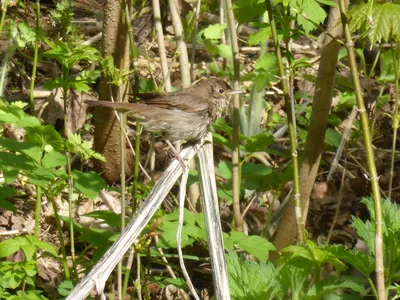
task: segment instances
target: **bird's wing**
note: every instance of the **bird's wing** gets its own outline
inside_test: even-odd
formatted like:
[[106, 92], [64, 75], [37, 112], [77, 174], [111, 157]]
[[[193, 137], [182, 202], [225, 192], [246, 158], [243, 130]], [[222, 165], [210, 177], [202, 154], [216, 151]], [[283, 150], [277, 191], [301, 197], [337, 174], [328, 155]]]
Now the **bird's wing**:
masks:
[[150, 106], [154, 106], [165, 109], [178, 110], [189, 112], [202, 112], [208, 110], [209, 108], [208, 100], [203, 97], [193, 94], [190, 90], [184, 91], [173, 93], [158, 95], [160, 94], [155, 94], [152, 98], [149, 93], [143, 98], [141, 93], [136, 96], [143, 99], [142, 103]]

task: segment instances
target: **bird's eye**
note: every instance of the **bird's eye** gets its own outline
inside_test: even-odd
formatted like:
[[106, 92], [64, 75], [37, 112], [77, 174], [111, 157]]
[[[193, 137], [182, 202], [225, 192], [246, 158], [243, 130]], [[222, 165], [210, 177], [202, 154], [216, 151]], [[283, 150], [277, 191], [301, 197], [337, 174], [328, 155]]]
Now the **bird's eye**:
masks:
[[219, 89], [219, 93], [222, 93], [220, 94], [224, 93], [224, 89], [220, 88], [222, 89]]

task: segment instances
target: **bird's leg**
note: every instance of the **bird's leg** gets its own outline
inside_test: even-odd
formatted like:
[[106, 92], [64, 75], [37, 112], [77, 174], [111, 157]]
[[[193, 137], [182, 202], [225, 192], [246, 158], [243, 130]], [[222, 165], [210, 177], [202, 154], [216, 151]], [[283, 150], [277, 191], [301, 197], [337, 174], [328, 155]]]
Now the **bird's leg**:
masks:
[[184, 161], [177, 150], [176, 149], [171, 143], [169, 140], [165, 140], [168, 146], [170, 147], [176, 158], [179, 162], [181, 165], [184, 172], [186, 170], [186, 166]]

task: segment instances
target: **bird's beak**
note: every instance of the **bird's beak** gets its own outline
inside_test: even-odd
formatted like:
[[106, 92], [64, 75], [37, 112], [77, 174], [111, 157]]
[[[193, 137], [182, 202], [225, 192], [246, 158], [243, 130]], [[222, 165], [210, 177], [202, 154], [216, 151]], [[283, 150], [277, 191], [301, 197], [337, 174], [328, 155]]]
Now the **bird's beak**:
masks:
[[241, 94], [245, 93], [241, 90], [231, 90], [227, 93], [231, 95], [234, 94]]

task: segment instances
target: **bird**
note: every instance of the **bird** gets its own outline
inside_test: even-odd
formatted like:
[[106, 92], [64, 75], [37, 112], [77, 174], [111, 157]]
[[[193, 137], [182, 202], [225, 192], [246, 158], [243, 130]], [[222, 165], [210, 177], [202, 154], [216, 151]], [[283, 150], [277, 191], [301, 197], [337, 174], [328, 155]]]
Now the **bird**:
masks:
[[109, 101], [91, 100], [84, 101], [91, 106], [99, 106], [112, 108], [120, 112], [125, 112], [137, 118], [146, 130], [155, 134], [160, 135], [171, 142], [180, 141], [187, 143], [195, 143], [204, 137], [209, 130], [212, 123], [219, 117], [230, 102], [231, 95], [241, 93], [241, 91], [233, 90], [229, 84], [223, 80], [216, 78], [207, 78], [199, 81], [189, 88], [177, 92], [165, 93], [148, 93], [135, 95], [141, 100], [139, 102], [131, 103], [118, 103]]

